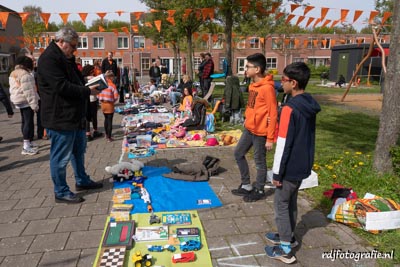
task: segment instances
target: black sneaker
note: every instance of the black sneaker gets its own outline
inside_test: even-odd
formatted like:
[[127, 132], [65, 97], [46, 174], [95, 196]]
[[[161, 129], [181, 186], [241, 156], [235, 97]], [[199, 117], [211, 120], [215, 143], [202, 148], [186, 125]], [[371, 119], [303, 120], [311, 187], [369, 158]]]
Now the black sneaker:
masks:
[[262, 189], [253, 188], [253, 189], [250, 194], [244, 196], [243, 199], [246, 202], [254, 202], [262, 199], [265, 198], [265, 191]]
[[[279, 245], [280, 243], [280, 238], [278, 233], [270, 232], [269, 232], [265, 234], [265, 238], [273, 244], [275, 245]], [[295, 237], [292, 237], [291, 242], [290, 240], [291, 248], [294, 248], [298, 246], [299, 244]]]
[[291, 250], [289, 253], [285, 253], [283, 249], [278, 245], [275, 246], [267, 246], [265, 247], [265, 251], [268, 257], [279, 260], [285, 263], [290, 264], [295, 262], [296, 260], [296, 258]]
[[234, 195], [241, 196], [245, 196], [249, 195], [252, 191], [251, 190], [247, 190], [242, 187], [242, 183], [238, 188], [239, 189], [235, 189], [231, 190], [231, 193]]
[[93, 138], [96, 138], [104, 136], [103, 135], [103, 133], [96, 131], [94, 131], [93, 134]]
[[74, 204], [83, 202], [85, 199], [71, 192], [70, 194], [63, 196], [60, 197], [56, 196], [55, 197], [55, 202], [58, 203], [65, 203]]
[[98, 189], [103, 187], [103, 184], [98, 182], [91, 181], [89, 184], [83, 185], [79, 185], [77, 184], [75, 185], [76, 191], [80, 191], [94, 189]]
[[91, 135], [87, 135], [86, 138], [87, 138], [87, 142], [89, 142], [93, 140], [94, 139]]

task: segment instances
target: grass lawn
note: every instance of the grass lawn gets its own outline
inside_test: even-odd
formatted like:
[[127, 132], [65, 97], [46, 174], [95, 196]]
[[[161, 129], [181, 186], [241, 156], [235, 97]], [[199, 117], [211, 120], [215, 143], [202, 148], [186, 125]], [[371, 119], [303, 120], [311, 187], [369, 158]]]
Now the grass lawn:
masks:
[[[393, 175], [379, 176], [372, 168], [373, 157], [379, 124], [379, 120], [377, 116], [342, 109], [338, 106], [322, 105], [322, 110], [317, 117], [317, 125], [316, 148], [314, 171], [318, 173], [319, 179], [319, 187], [304, 190], [314, 204], [316, 208], [321, 209], [325, 214], [329, 213], [332, 206], [331, 200], [323, 196], [324, 191], [331, 189], [331, 184], [336, 183], [353, 188], [361, 199], [366, 192], [392, 199], [400, 203], [400, 177]], [[371, 246], [382, 252], [388, 252], [395, 250], [393, 261], [383, 260], [379, 261], [380, 266], [392, 266], [400, 263], [400, 230], [385, 231], [378, 234], [374, 234], [358, 229], [353, 230], [369, 242]], [[307, 90], [312, 94], [343, 94], [345, 89], [320, 87], [315, 84], [319, 82], [311, 82]], [[364, 88], [351, 88], [349, 94], [360, 93], [380, 93], [379, 86]], [[214, 97], [220, 97], [223, 93], [223, 86], [216, 86]], [[217, 122], [217, 129], [233, 128], [225, 123]], [[268, 166], [272, 166], [272, 156], [268, 156]]]

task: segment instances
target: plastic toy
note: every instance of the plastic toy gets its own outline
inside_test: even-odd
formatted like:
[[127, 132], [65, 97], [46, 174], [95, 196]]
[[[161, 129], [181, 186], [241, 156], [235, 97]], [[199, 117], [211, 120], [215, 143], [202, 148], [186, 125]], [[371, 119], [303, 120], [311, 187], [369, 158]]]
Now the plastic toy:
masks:
[[142, 255], [140, 251], [136, 251], [136, 253], [132, 256], [132, 260], [134, 264], [135, 267], [148, 267], [152, 265], [152, 256], [148, 254]]
[[135, 171], [139, 171], [144, 167], [144, 163], [141, 162], [137, 160], [131, 160], [131, 162], [123, 162], [116, 164], [112, 166], [108, 166], [104, 169], [107, 173], [112, 174], [114, 181], [118, 181], [121, 182], [125, 180], [129, 180], [134, 178]]
[[159, 245], [148, 245], [147, 248], [148, 246], [148, 251], [153, 252], [161, 252], [165, 249], [161, 246]]
[[176, 251], [176, 247], [172, 245], [168, 245], [168, 244], [164, 246], [164, 250], [165, 249], [171, 252], [175, 252]]
[[149, 222], [151, 224], [157, 224], [161, 223], [161, 219], [156, 215], [153, 213], [150, 215]]
[[191, 262], [195, 261], [195, 253], [193, 252], [188, 252], [184, 253], [174, 254], [172, 258], [172, 262], [175, 263], [180, 263]]
[[183, 241], [180, 245], [180, 248], [181, 250], [186, 252], [187, 251], [196, 251], [200, 249], [201, 247], [201, 243], [199, 241], [195, 240], [189, 240], [184, 242]]

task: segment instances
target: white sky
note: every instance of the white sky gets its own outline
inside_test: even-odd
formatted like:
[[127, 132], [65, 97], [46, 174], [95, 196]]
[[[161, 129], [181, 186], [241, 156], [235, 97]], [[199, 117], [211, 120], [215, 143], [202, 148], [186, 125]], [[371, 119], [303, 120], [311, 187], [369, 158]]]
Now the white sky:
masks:
[[[18, 12], [22, 12], [24, 6], [33, 5], [41, 7], [43, 12], [51, 13], [50, 22], [60, 23], [61, 19], [58, 13], [71, 13], [68, 20], [81, 20], [77, 13], [82, 12], [89, 13], [86, 20], [87, 25], [91, 25], [92, 20], [100, 18], [94, 13], [99, 12], [110, 12], [104, 19], [111, 20], [116, 20], [129, 21], [129, 13], [137, 11], [148, 11], [147, 6], [143, 4], [138, 0], [33, 0], [1, 0], [0, 4], [13, 10]], [[364, 11], [362, 15], [353, 26], [357, 29], [365, 27], [364, 21], [368, 19], [370, 11], [374, 10], [374, 0], [306, 0], [302, 2], [316, 7], [308, 13], [306, 17], [320, 17], [321, 13], [321, 7], [327, 7], [332, 8], [328, 13], [326, 19], [331, 19], [333, 20], [340, 19], [340, 9], [349, 9], [350, 11], [347, 17], [349, 23], [353, 23], [354, 11], [359, 10]], [[300, 7], [293, 12], [297, 15], [303, 15], [303, 9]], [[290, 12], [290, 3], [284, 0], [283, 5]], [[114, 12], [122, 10], [126, 12], [119, 16]], [[301, 25], [304, 26], [307, 21], [306, 18]], [[297, 16], [292, 21], [294, 24], [297, 20]]]

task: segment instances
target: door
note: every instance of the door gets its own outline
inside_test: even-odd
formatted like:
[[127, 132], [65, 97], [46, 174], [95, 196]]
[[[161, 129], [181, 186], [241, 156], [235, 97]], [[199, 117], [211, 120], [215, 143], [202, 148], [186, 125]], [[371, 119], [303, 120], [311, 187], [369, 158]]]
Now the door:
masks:
[[351, 78], [347, 77], [348, 70], [349, 56], [349, 52], [342, 52], [340, 53], [339, 54], [339, 61], [337, 74], [336, 74], [337, 76], [335, 81], [338, 81], [340, 75], [342, 75], [345, 77], [346, 81], [350, 81], [348, 80]]
[[244, 75], [245, 70], [246, 60], [245, 58], [237, 58], [237, 74], [241, 74]]

